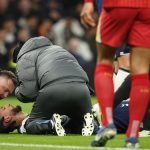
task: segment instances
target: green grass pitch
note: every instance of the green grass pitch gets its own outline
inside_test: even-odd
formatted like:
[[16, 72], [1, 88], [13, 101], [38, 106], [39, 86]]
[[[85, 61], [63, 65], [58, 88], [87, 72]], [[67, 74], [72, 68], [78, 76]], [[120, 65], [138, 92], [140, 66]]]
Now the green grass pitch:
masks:
[[[90, 147], [90, 143], [94, 138], [94, 136], [86, 137], [84, 137], [80, 135], [68, 135], [64, 137], [53, 136], [49, 135], [25, 135], [19, 134], [16, 132], [14, 132], [10, 134], [0, 134], [0, 150], [10, 150], [8, 149], [15, 150], [36, 150], [34, 149], [41, 150], [49, 149], [60, 150], [75, 149], [84, 150], [88, 149], [111, 150], [121, 150], [126, 148], [123, 148], [124, 143], [125, 135], [117, 135], [116, 138], [108, 142], [106, 148], [94, 148]], [[21, 105], [23, 109], [23, 111], [27, 112], [31, 112], [30, 111], [32, 107], [32, 103], [26, 103], [26, 104], [18, 102], [14, 97], [10, 97], [0, 101], [0, 106], [8, 103], [16, 105]], [[141, 145], [140, 149], [150, 149], [150, 137], [146, 137], [144, 138], [140, 138], [140, 145]], [[95, 103], [96, 99], [94, 98], [92, 98], [92, 102]]]

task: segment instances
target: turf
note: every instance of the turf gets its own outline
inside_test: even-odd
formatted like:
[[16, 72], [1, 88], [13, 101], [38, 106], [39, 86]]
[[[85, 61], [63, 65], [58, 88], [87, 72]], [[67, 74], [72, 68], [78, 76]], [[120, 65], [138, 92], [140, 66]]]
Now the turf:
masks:
[[[87, 137], [83, 137], [79, 135], [68, 135], [64, 137], [53, 136], [49, 135], [23, 135], [16, 133], [18, 132], [14, 132], [10, 134], [0, 134], [0, 150], [10, 150], [8, 149], [15, 150], [24, 150], [47, 149], [55, 149], [59, 150], [72, 149], [91, 149], [90, 147], [90, 143], [94, 138], [94, 136]], [[24, 104], [19, 102], [14, 98], [12, 97], [7, 98], [7, 99], [0, 101], [0, 106], [8, 103], [16, 105], [21, 105], [23, 109], [23, 111], [27, 112], [31, 112], [30, 111], [32, 107], [32, 103], [28, 103]], [[125, 135], [117, 135], [116, 138], [108, 142], [107, 147], [106, 145], [107, 148], [110, 147], [109, 149], [114, 148], [123, 148]], [[147, 138], [140, 138], [141, 148], [142, 149], [150, 149], [150, 137], [145, 137]], [[92, 100], [94, 104], [96, 102], [95, 98], [93, 98]], [[9, 145], [9, 144], [13, 144], [14, 145]], [[25, 144], [26, 145], [21, 145], [21, 144]], [[76, 146], [77, 147], [74, 147], [72, 146]], [[67, 147], [70, 146], [71, 146], [71, 147]]]

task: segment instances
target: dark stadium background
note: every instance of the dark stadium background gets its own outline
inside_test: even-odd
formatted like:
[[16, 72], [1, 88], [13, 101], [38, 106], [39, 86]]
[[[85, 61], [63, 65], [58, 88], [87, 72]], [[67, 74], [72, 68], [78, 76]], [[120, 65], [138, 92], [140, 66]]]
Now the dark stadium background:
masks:
[[23, 42], [32, 37], [39, 36], [45, 36], [49, 38], [53, 43], [61, 46], [65, 48], [73, 54], [76, 58], [80, 64], [87, 73], [90, 80], [90, 84], [93, 88], [93, 75], [95, 63], [96, 50], [95, 45], [95, 29], [87, 30], [80, 24], [80, 20], [79, 18], [82, 6], [83, 0], [0, 0], [0, 68], [15, 71], [15, 64], [12, 63], [11, 58], [13, 49], [17, 43], [19, 41]]

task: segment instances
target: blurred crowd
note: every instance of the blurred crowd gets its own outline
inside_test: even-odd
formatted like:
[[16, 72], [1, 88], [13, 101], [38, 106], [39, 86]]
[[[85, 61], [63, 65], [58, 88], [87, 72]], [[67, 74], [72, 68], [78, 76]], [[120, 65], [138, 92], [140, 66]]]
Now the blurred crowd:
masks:
[[23, 42], [32, 37], [39, 36], [45, 36], [49, 38], [54, 44], [59, 45], [71, 52], [76, 58], [80, 64], [87, 73], [90, 79], [90, 83], [93, 84], [93, 75], [95, 63], [96, 48], [95, 47], [95, 29], [86, 30], [80, 23], [80, 14], [82, 7], [83, 0], [0, 0], [0, 68], [5, 69], [9, 69], [13, 70], [15, 67], [11, 60], [12, 50], [18, 41]]

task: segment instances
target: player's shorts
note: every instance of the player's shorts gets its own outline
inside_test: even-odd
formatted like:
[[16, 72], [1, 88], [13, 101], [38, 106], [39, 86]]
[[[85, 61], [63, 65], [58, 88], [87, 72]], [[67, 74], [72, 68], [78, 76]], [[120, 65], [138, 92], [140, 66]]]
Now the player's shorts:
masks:
[[99, 20], [97, 31], [97, 34], [96, 41], [116, 48], [120, 47], [126, 37], [128, 37], [127, 42], [130, 45], [148, 48], [150, 48], [150, 9], [142, 8], [104, 8], [100, 17]]

